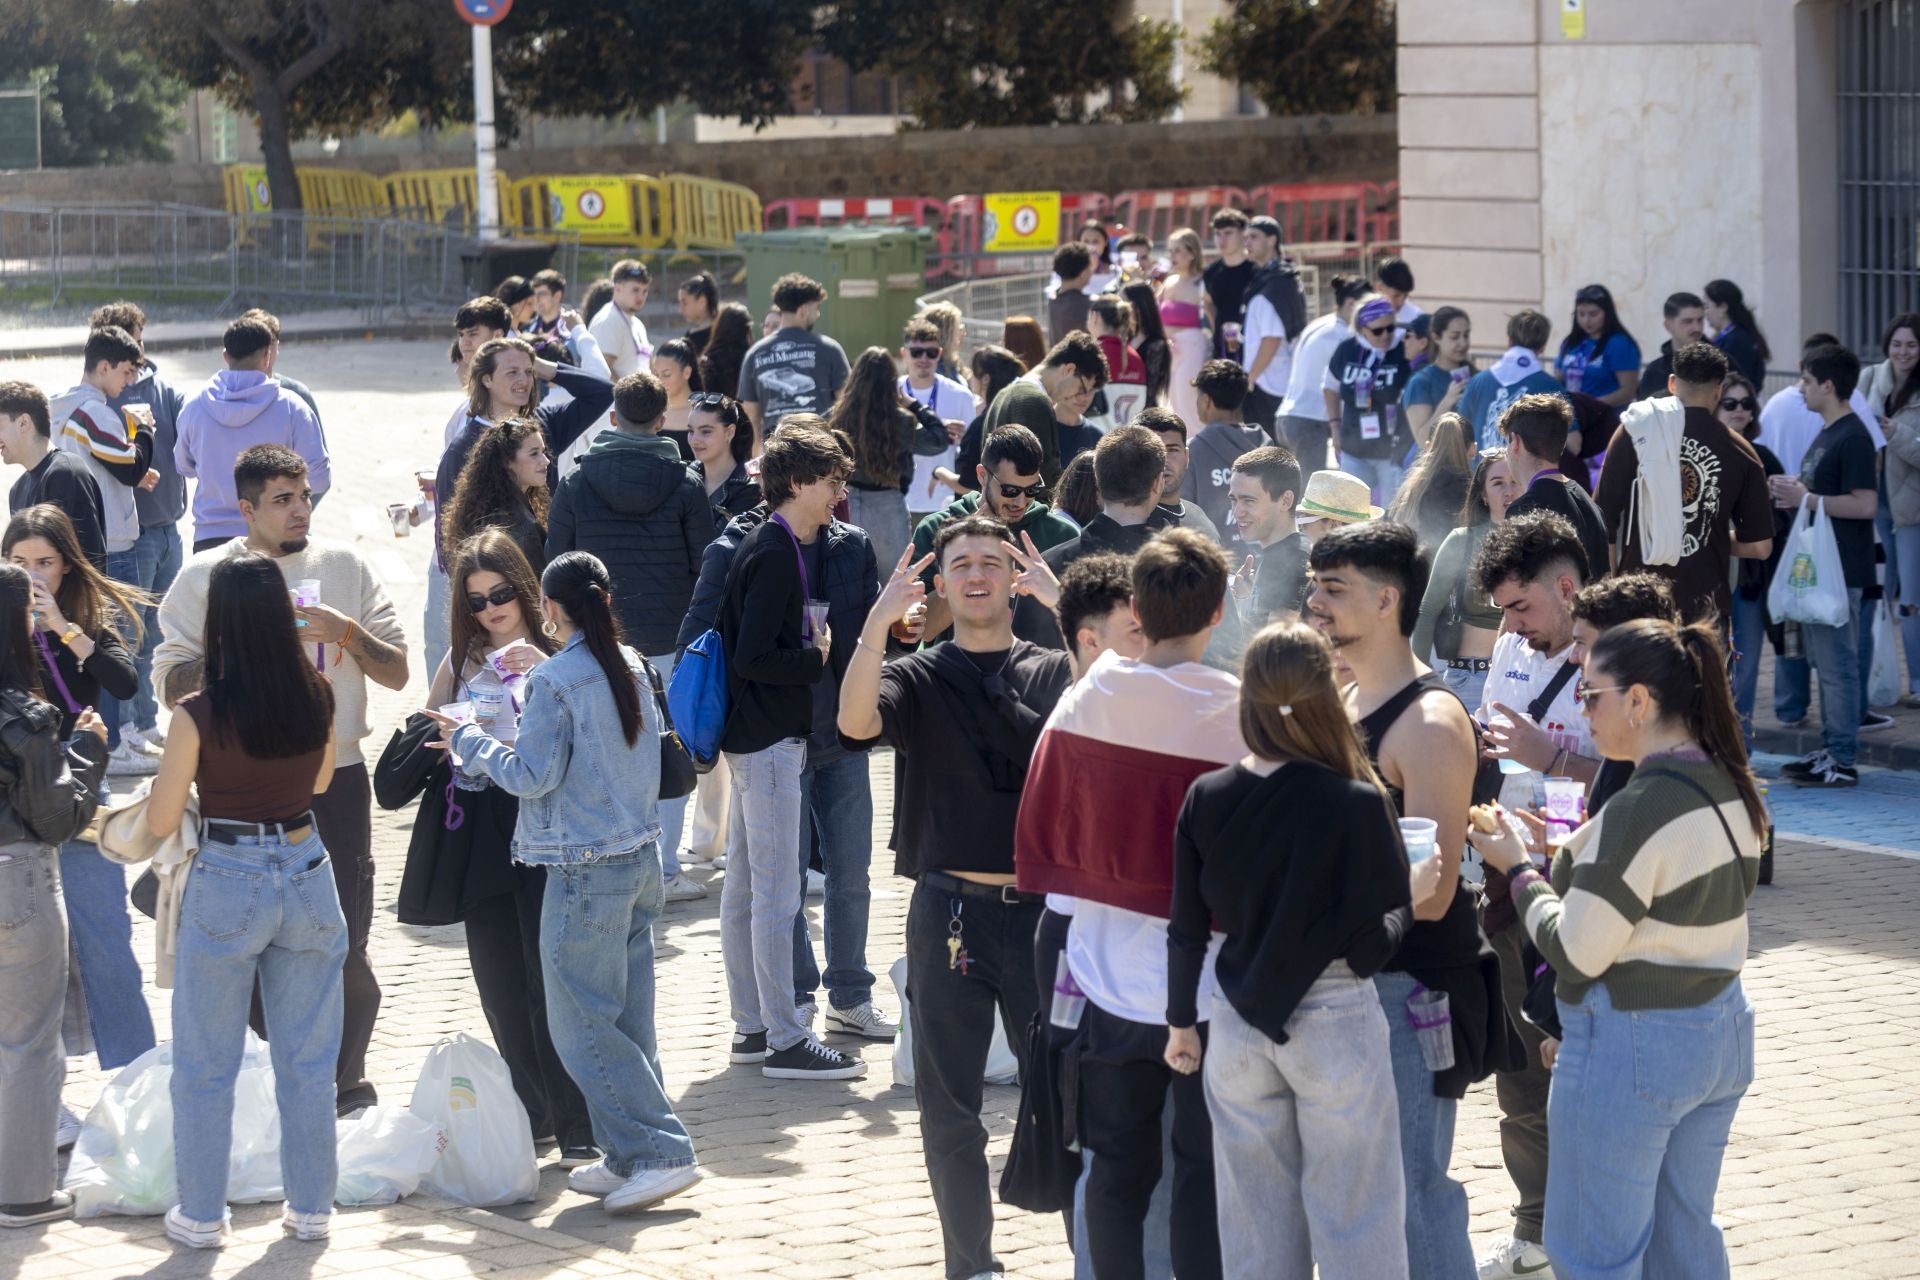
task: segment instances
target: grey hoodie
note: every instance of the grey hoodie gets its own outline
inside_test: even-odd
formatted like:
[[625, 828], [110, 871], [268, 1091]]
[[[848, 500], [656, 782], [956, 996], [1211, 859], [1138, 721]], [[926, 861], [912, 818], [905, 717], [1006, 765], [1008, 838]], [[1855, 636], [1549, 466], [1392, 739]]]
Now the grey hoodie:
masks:
[[309, 484], [316, 497], [330, 488], [329, 458], [319, 422], [303, 400], [267, 374], [250, 370], [222, 370], [180, 411], [174, 457], [180, 475], [198, 480], [193, 499], [194, 539], [244, 536], [247, 529], [238, 509], [233, 477], [234, 462], [247, 448], [275, 443], [295, 451], [309, 467]]

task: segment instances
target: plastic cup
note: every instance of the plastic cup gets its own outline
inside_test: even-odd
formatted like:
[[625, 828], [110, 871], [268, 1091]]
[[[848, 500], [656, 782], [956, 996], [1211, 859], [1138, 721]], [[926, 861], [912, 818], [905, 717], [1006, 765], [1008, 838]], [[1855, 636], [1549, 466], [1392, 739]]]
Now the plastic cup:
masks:
[[1570, 777], [1547, 777], [1544, 781], [1544, 806], [1547, 825], [1550, 833], [1557, 829], [1563, 834], [1570, 832], [1579, 825], [1581, 801], [1585, 793], [1585, 785]]
[[316, 579], [302, 579], [292, 584], [290, 591], [295, 607], [311, 607], [321, 603], [321, 582]]
[[437, 473], [432, 470], [420, 470], [415, 473], [416, 482], [426, 499], [430, 502], [434, 500], [436, 492], [435, 487], [437, 479]]
[[[1532, 772], [1525, 764], [1506, 756], [1498, 758], [1499, 771], [1503, 774], [1510, 775], [1526, 774]], [[1508, 716], [1496, 714], [1489, 719], [1488, 728], [1510, 729], [1514, 723]]]
[[410, 536], [412, 506], [408, 504], [389, 504], [387, 508], [394, 537], [401, 538]]
[[810, 642], [817, 648], [822, 635], [826, 632], [828, 625], [829, 602], [825, 600], [807, 599], [804, 605], [804, 615]]
[[1437, 822], [1431, 819], [1417, 818], [1401, 818], [1398, 823], [1409, 862], [1418, 863], [1433, 855], [1437, 850]]
[[460, 724], [472, 722], [475, 717], [475, 707], [473, 701], [462, 701], [443, 705], [437, 708], [438, 713]]
[[1451, 1023], [1449, 997], [1443, 992], [1437, 992], [1421, 987], [1407, 999], [1406, 1006], [1409, 1025], [1415, 1031], [1425, 1065], [1429, 1071], [1444, 1071], [1452, 1068], [1455, 1060]]

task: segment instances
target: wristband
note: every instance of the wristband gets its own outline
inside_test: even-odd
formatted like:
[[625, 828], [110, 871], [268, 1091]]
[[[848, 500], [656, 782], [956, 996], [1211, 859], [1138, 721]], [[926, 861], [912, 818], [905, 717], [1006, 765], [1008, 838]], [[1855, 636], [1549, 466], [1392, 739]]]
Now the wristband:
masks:
[[1527, 865], [1509, 875], [1509, 892], [1513, 893], [1524, 889], [1529, 877], [1545, 880], [1544, 876], [1530, 861]]
[[866, 641], [863, 634], [856, 636], [856, 647], [866, 649], [880, 657], [884, 660], [885, 656], [885, 650], [875, 646]]

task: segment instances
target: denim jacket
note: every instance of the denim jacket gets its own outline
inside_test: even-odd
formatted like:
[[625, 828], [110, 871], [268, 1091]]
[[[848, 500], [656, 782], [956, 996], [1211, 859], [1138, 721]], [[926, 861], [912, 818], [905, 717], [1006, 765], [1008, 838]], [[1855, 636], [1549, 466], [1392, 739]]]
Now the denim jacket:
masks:
[[622, 652], [639, 685], [642, 727], [634, 746], [626, 743], [606, 675], [578, 632], [557, 653], [533, 670], [525, 687], [525, 702], [516, 742], [510, 747], [471, 723], [458, 726], [450, 742], [462, 769], [489, 777], [498, 787], [522, 799], [511, 851], [515, 861], [527, 864], [579, 863], [638, 851], [661, 837], [658, 813], [660, 726], [638, 655], [623, 646]]

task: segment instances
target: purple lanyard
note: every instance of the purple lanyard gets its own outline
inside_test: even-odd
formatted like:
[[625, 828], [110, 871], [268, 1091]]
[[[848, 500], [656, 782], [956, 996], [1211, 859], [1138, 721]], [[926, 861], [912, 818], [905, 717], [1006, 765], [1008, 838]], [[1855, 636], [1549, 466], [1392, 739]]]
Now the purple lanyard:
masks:
[[445, 791], [446, 809], [443, 819], [443, 829], [447, 831], [457, 830], [463, 825], [466, 814], [464, 809], [455, 802], [456, 787], [454, 781], [450, 778]]
[[1549, 467], [1535, 474], [1528, 484], [1529, 491], [1544, 479], [1548, 477], [1559, 477], [1564, 479], [1564, 473], [1557, 467]]
[[[776, 513], [771, 516], [771, 520], [785, 530], [793, 547], [803, 587], [803, 602], [812, 599], [810, 587], [810, 579], [799, 539], [783, 516]], [[811, 622], [803, 606], [802, 637], [810, 643], [813, 636]]]
[[46, 637], [50, 633], [35, 630], [35, 639], [55, 686], [58, 690], [69, 714], [77, 715], [82, 709], [78, 704], [60, 672]]

